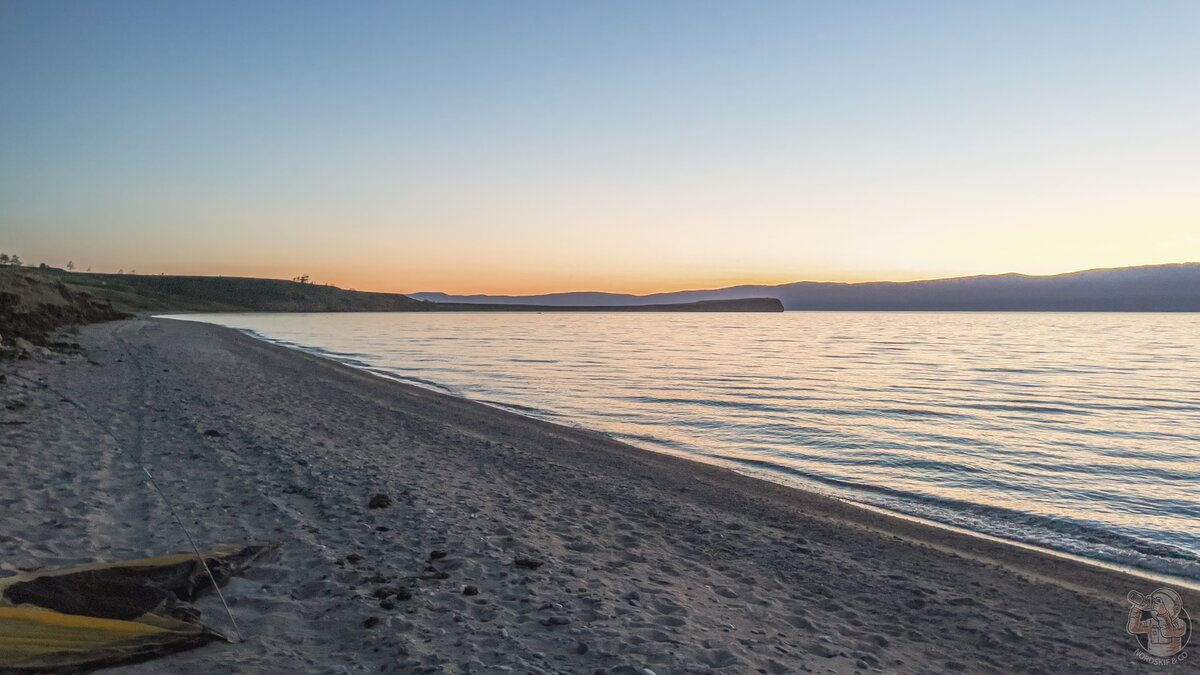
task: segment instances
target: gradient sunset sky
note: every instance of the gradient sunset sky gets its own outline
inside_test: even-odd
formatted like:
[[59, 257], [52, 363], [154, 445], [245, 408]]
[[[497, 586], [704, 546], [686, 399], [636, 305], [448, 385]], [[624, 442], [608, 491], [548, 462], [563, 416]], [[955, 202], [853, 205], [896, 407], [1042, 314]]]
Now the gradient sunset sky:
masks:
[[530, 2], [76, 2], [0, 1], [0, 249], [36, 262], [112, 271], [289, 277], [306, 272], [317, 281], [370, 290], [518, 293], [582, 290], [641, 292], [803, 280], [907, 279], [1014, 271], [1034, 273], [1200, 259], [1200, 1], [1116, 2]]

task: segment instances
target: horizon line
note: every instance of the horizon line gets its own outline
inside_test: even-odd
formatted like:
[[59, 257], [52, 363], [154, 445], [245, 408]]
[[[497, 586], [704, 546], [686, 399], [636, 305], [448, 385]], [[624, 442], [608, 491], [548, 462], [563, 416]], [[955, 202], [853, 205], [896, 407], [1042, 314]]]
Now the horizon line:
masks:
[[903, 280], [886, 279], [851, 281], [821, 280], [810, 280], [802, 279], [777, 283], [736, 283], [724, 286], [698, 288], [694, 287], [639, 293], [593, 290], [576, 290], [518, 294], [500, 293], [496, 294], [483, 292], [471, 293], [446, 293], [442, 291], [416, 291], [400, 293], [407, 296], [440, 294], [450, 297], [479, 297], [512, 298], [578, 294], [597, 294], [643, 298], [659, 295], [689, 292], [708, 292], [747, 287], [773, 288], [803, 283], [836, 285], [903, 284], [1017, 276], [1029, 278], [1051, 278], [1093, 272], [1114, 271], [1145, 268], [1193, 265], [1200, 265], [1200, 261], [1183, 261], [1177, 262], [1153, 263], [1107, 267], [1095, 267], [1045, 274], [1033, 274], [1018, 272], [984, 273], [942, 277], [922, 278]]
[[[443, 291], [421, 291], [367, 290], [329, 282], [309, 281], [312, 285], [329, 286], [351, 291], [411, 296], [424, 295], [442, 295], [453, 298], [485, 297], [492, 298], [521, 298], [581, 294], [595, 294], [639, 298], [690, 292], [713, 292], [748, 287], [775, 288], [797, 284], [815, 284], [853, 286], [875, 284], [905, 284], [1003, 277], [1050, 278], [1087, 273], [1161, 267], [1200, 265], [1200, 261], [1181, 261], [1107, 267], [1094, 267], [1044, 274], [1033, 274], [1017, 272], [986, 273], [902, 280], [888, 279], [849, 281], [802, 279], [777, 283], [733, 283], [728, 285], [703, 287], [689, 287], [640, 293], [594, 290], [572, 290], [531, 293], [447, 293]], [[78, 274], [121, 276], [161, 276], [286, 281], [295, 281], [295, 278], [287, 278], [267, 276], [247, 276], [239, 274], [178, 274], [163, 272], [152, 273], [70, 270], [49, 265], [51, 269]], [[31, 264], [26, 264], [22, 267], [37, 268]]]

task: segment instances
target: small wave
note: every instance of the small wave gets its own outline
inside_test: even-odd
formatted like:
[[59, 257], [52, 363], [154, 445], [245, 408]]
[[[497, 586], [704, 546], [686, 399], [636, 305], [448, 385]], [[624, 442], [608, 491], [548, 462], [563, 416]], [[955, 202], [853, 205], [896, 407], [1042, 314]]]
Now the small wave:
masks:
[[1184, 548], [1121, 533], [1103, 524], [1082, 520], [1047, 517], [1007, 508], [990, 506], [876, 485], [870, 485], [827, 476], [817, 475], [763, 460], [740, 457], [726, 460], [772, 473], [785, 473], [806, 482], [810, 481], [835, 489], [835, 493], [848, 500], [929, 519], [935, 522], [969, 529], [1000, 538], [1123, 565], [1131, 564], [1127, 551], [1134, 551], [1142, 556], [1137, 565], [1157, 572], [1189, 578], [1200, 578], [1200, 555]]
[[552, 413], [540, 408], [518, 404], [485, 399], [477, 399], [478, 402], [496, 407], [528, 414], [535, 415], [539, 417], [551, 417], [556, 416]]
[[366, 367], [362, 369], [378, 376], [404, 383], [410, 384], [442, 393], [458, 396], [457, 390], [453, 388], [432, 380], [395, 372], [395, 371], [374, 367]]
[[997, 412], [1015, 412], [1036, 413], [1058, 415], [1074, 415], [1083, 416], [1095, 414], [1086, 410], [1079, 410], [1070, 408], [1040, 405], [998, 404], [993, 403], [975, 404], [959, 403], [954, 406], [960, 408], [981, 410]]

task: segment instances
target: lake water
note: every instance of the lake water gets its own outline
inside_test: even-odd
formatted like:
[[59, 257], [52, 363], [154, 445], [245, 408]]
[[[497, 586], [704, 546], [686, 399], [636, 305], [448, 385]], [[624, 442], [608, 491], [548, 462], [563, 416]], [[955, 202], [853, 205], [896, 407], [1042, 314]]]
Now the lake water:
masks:
[[1200, 314], [840, 313], [768, 314], [474, 313], [318, 314], [214, 314], [177, 317], [218, 323], [384, 375], [558, 422], [598, 429], [640, 447], [698, 458], [893, 511], [1098, 560], [1200, 580]]

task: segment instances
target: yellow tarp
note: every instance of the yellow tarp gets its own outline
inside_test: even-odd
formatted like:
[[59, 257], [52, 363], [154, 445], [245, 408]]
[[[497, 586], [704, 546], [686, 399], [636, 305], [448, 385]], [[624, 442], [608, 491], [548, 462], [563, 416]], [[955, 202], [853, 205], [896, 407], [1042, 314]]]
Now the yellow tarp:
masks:
[[[18, 575], [0, 579], [0, 673], [54, 672], [59, 673], [80, 672], [103, 666], [139, 661], [225, 639], [222, 635], [195, 621], [198, 614], [184, 603], [212, 590], [212, 584], [194, 555], [177, 555]], [[211, 551], [203, 555], [217, 582], [222, 584], [263, 553], [274, 548], [274, 544], [266, 546], [234, 547]]]

